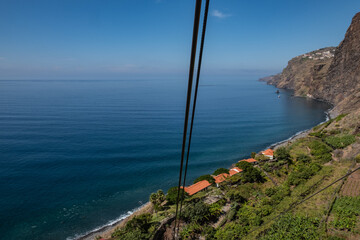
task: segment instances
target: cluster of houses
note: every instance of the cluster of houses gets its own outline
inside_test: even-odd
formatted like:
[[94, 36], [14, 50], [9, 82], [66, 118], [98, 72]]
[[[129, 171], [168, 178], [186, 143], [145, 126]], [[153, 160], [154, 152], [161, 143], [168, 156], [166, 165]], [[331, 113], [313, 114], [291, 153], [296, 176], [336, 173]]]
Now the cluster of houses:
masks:
[[[208, 180], [203, 180], [187, 187], [184, 187], [185, 192], [187, 192], [190, 196], [205, 189], [211, 185]], [[217, 186], [218, 188], [220, 183], [225, 181], [228, 178], [234, 175], [242, 172], [243, 170], [237, 167], [236, 167], [229, 169], [229, 174], [225, 173], [222, 173], [216, 176], [212, 176], [214, 179]], [[267, 149], [263, 151], [260, 153], [272, 160], [274, 157], [274, 151], [271, 149]], [[244, 161], [249, 163], [256, 164], [257, 162], [258, 161], [252, 158], [248, 158], [250, 159], [245, 159], [238, 161], [240, 162]]]
[[330, 49], [332, 50], [329, 50], [321, 52], [313, 52], [305, 54], [302, 55], [302, 58], [306, 58], [316, 60], [322, 59], [321, 60], [326, 58], [330, 58], [334, 57], [335, 49]]

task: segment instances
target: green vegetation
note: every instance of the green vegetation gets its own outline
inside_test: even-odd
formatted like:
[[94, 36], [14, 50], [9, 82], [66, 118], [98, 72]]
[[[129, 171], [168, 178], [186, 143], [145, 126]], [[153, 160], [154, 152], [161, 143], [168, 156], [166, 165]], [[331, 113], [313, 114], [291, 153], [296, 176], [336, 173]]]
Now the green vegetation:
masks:
[[335, 149], [339, 149], [344, 148], [351, 144], [355, 142], [356, 140], [355, 136], [348, 134], [344, 134], [346, 135], [342, 135], [330, 136], [325, 138], [325, 142], [329, 145]]
[[359, 218], [360, 212], [360, 197], [349, 197], [345, 196], [347, 197], [342, 197], [336, 200], [336, 201], [333, 207], [333, 211], [335, 216], [335, 218], [331, 223], [334, 228], [340, 230], [344, 230], [353, 231]]
[[332, 149], [327, 145], [321, 141], [319, 140], [314, 140], [309, 143], [310, 150], [311, 149], [310, 153], [315, 157], [313, 158], [321, 163], [324, 163], [328, 162], [332, 160], [332, 156], [331, 153]]
[[314, 240], [318, 240], [319, 238], [318, 228], [320, 223], [319, 219], [315, 218], [311, 218], [299, 216], [295, 215], [295, 216], [289, 214], [285, 216], [280, 219], [267, 230], [262, 234], [261, 240], [269, 240], [292, 239], [299, 239]]
[[274, 154], [275, 154], [276, 159], [280, 162], [283, 163], [290, 164], [291, 162], [291, 158], [289, 149], [288, 149], [284, 147], [281, 147], [277, 149]]
[[248, 227], [245, 227], [237, 222], [230, 222], [223, 227], [216, 231], [215, 235], [215, 239], [228, 240], [236, 240], [241, 239], [246, 236], [246, 235], [248, 232]]
[[[175, 204], [177, 200], [178, 192], [178, 187], [173, 187], [169, 189], [166, 196], [166, 200], [167, 200], [169, 204]], [[180, 197], [178, 198], [183, 199], [187, 197], [188, 197], [188, 193], [186, 193], [181, 187], [180, 192]], [[184, 196], [184, 198], [181, 197]]]
[[215, 182], [214, 178], [209, 174], [205, 175], [199, 177], [194, 180], [194, 183], [196, 183], [200, 181], [207, 180], [210, 184], [211, 182], [211, 184]]
[[157, 224], [152, 222], [152, 215], [148, 213], [137, 216], [136, 216], [128, 222], [124, 228], [116, 230], [112, 235], [112, 238], [124, 240], [145, 239], [149, 239], [153, 232], [155, 231]]
[[322, 167], [318, 164], [316, 163], [306, 164], [302, 164], [301, 162], [289, 176], [288, 178], [288, 182], [290, 185], [294, 185], [296, 186], [308, 179], [317, 173], [321, 168]]
[[155, 212], [157, 212], [157, 211], [162, 209], [161, 203], [165, 201], [165, 196], [164, 192], [161, 189], [156, 192], [157, 193], [152, 193], [149, 198], [149, 200], [153, 205]]
[[356, 163], [360, 163], [360, 154], [358, 154], [355, 158]]
[[244, 183], [251, 182], [249, 183], [258, 182], [264, 182], [265, 180], [260, 171], [256, 168], [250, 163], [243, 161], [236, 163], [236, 166], [243, 170], [243, 171], [241, 174], [241, 182]]
[[257, 153], [255, 152], [251, 152], [251, 158], [255, 158]]
[[229, 169], [223, 168], [218, 168], [218, 169], [214, 171], [213, 175], [217, 176], [218, 175], [224, 173], [229, 174]]
[[191, 223], [197, 223], [202, 224], [207, 221], [210, 220], [211, 215], [209, 206], [201, 201], [198, 202], [193, 204], [186, 205], [188, 206], [183, 210], [182, 216], [181, 216], [184, 221]]

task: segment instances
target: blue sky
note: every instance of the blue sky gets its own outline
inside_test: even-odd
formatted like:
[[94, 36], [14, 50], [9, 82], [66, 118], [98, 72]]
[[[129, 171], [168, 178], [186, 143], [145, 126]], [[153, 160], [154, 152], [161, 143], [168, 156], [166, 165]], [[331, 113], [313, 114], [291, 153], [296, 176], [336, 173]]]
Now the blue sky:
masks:
[[[0, 79], [114, 79], [137, 78], [173, 78], [186, 76], [188, 69], [195, 0], [189, 0], [50, 0], [0, 0]], [[290, 0], [210, 0], [210, 12], [204, 53], [203, 74], [214, 76], [236, 76], [246, 74], [269, 74], [281, 71], [289, 59], [297, 55], [326, 46], [337, 46], [343, 38], [354, 14], [360, 11], [360, 0], [304, 0], [300, 1]]]

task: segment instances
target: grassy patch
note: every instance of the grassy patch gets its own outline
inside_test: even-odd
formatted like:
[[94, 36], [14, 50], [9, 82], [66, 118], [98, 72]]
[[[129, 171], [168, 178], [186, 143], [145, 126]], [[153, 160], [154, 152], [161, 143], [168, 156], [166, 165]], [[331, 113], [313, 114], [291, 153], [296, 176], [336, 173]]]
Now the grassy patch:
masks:
[[294, 216], [289, 214], [281, 218], [274, 224], [270, 228], [263, 232], [262, 237], [259, 238], [262, 240], [269, 240], [290, 239], [305, 239], [310, 240], [314, 239], [319, 239], [318, 227], [320, 223], [319, 219], [300, 216]]
[[329, 145], [335, 149], [339, 149], [344, 148], [351, 144], [355, 142], [356, 140], [355, 136], [348, 134], [344, 134], [346, 135], [340, 135], [330, 136], [325, 138], [325, 142]]
[[319, 161], [320, 163], [324, 163], [328, 162], [332, 160], [332, 156], [331, 153], [332, 149], [327, 145], [321, 141], [319, 140], [314, 140], [308, 144], [311, 150], [310, 152], [314, 157], [314, 159]]
[[357, 220], [358, 222], [358, 217], [360, 214], [360, 197], [350, 197], [346, 196], [337, 199], [333, 207], [333, 211], [335, 217], [331, 224], [335, 229], [340, 230], [344, 230], [353, 231], [356, 226]]

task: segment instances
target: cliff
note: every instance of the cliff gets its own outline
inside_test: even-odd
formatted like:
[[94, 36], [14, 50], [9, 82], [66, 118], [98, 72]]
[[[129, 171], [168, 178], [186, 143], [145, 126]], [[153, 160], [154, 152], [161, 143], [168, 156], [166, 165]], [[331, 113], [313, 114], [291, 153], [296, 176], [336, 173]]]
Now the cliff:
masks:
[[346, 113], [350, 112], [354, 109], [360, 108], [360, 12], [353, 17], [351, 24], [346, 33], [343, 41], [336, 48], [330, 47], [321, 49], [295, 57], [289, 61], [287, 66], [280, 74], [260, 79], [261, 80], [280, 88], [289, 89], [294, 89], [295, 95], [319, 99], [332, 103], [335, 107], [333, 111], [339, 113]]

